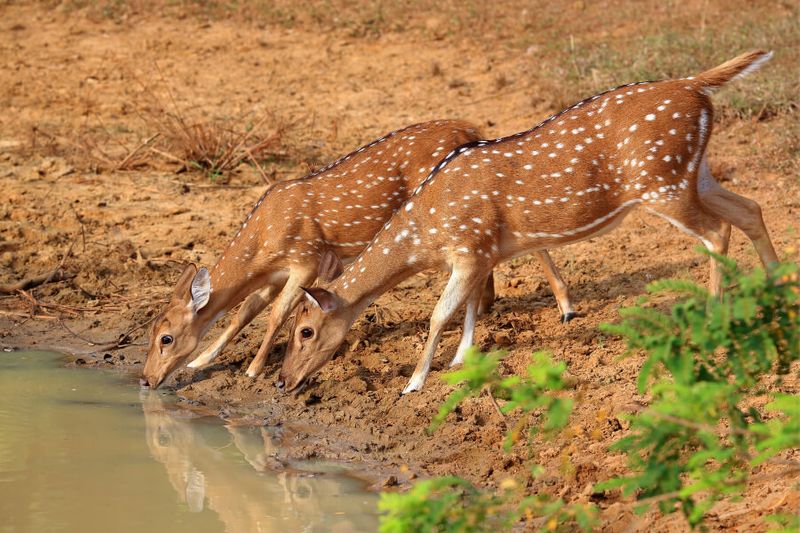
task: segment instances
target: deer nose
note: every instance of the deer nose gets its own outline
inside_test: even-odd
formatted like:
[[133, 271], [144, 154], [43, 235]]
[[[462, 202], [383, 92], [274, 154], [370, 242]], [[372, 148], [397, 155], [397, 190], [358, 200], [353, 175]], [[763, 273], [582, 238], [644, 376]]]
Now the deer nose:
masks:
[[283, 391], [284, 390], [285, 382], [284, 380], [280, 379], [275, 382], [275, 386], [281, 391]]
[[147, 378], [143, 377], [141, 377], [140, 379], [139, 377], [139, 382], [140, 386], [144, 388], [148, 388], [149, 386], [149, 384]]

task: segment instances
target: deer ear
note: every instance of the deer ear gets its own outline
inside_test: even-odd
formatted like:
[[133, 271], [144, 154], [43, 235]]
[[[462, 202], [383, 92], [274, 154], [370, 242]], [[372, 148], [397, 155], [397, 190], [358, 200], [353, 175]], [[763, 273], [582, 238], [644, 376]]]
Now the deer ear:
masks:
[[335, 253], [327, 249], [322, 255], [318, 269], [318, 280], [324, 283], [329, 283], [339, 276], [343, 270], [343, 266], [341, 261]]
[[196, 273], [191, 283], [191, 305], [192, 309], [195, 313], [204, 307], [208, 302], [210, 297], [211, 291], [210, 273], [205, 267], [201, 267]]
[[328, 313], [337, 309], [338, 307], [338, 303], [334, 294], [324, 289], [319, 287], [305, 288], [301, 287], [305, 294], [308, 301], [320, 308], [323, 312]]
[[195, 264], [191, 263], [186, 266], [175, 286], [174, 292], [174, 296], [178, 298], [184, 298], [190, 289], [191, 283], [198, 270]]

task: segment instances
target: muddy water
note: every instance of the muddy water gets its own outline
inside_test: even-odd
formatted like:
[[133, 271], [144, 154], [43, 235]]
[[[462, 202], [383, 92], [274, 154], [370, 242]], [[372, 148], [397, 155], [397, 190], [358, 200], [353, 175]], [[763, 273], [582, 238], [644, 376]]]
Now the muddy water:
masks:
[[142, 392], [125, 378], [109, 373], [63, 368], [57, 355], [45, 353], [0, 353], [0, 532], [73, 532], [114, 531], [227, 532], [373, 531], [377, 528], [376, 495], [364, 491], [361, 483], [338, 473], [321, 473], [312, 465], [298, 465], [307, 472], [277, 473], [270, 469], [274, 449], [273, 436], [264, 428], [229, 428], [212, 419], [192, 417], [170, 408], [170, 398], [160, 393]]

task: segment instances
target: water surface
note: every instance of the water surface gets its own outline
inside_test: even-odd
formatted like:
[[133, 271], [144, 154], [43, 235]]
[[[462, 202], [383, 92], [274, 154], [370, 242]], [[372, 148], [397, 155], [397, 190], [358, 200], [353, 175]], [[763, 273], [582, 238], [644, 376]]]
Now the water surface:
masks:
[[0, 532], [92, 532], [96, 531], [249, 532], [373, 531], [377, 528], [376, 495], [364, 491], [363, 484], [344, 475], [332, 473], [277, 473], [270, 469], [276, 451], [272, 434], [265, 428], [223, 426], [217, 419], [194, 417], [170, 407], [171, 398], [163, 393], [140, 390], [123, 377], [112, 373], [61, 367], [58, 354], [32, 353], [0, 354]]

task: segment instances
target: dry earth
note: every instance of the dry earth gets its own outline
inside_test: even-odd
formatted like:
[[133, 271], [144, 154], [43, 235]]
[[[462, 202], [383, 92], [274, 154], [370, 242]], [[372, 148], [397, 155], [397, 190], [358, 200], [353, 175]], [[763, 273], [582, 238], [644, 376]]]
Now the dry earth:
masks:
[[[244, 12], [163, 8], [131, 3], [127, 9], [44, 3], [0, 4], [0, 190], [0, 282], [7, 283], [60, 267], [73, 278], [0, 298], [0, 347], [56, 347], [81, 356], [76, 364], [121, 368], [134, 375], [143, 362], [147, 321], [157, 313], [186, 261], [210, 266], [265, 187], [259, 172], [244, 164], [223, 185], [200, 173], [175, 173], [177, 164], [152, 152], [143, 166], [122, 172], [109, 164], [155, 133], [146, 111], [155, 99], [171, 111], [227, 119], [268, 113], [294, 124], [284, 138], [286, 158], [267, 163], [267, 174], [281, 179], [295, 177], [390, 130], [418, 121], [449, 117], [471, 120], [493, 137], [528, 128], [584, 92], [635, 80], [618, 77], [614, 65], [585, 66], [569, 50], [623, 50], [645, 32], [720, 32], [740, 15], [755, 22], [761, 15], [798, 20], [791, 3], [645, 2], [639, 11], [620, 1], [562, 5], [497, 3], [496, 12], [457, 20], [458, 7], [409, 3], [377, 17], [347, 18], [348, 13], [372, 13], [376, 4], [365, 2], [363, 11], [321, 2], [302, 17], [286, 11]], [[316, 384], [297, 398], [279, 395], [273, 385], [286, 337], [281, 337], [263, 377], [251, 381], [243, 372], [259, 344], [264, 319], [256, 319], [208, 371], [179, 371], [170, 385], [189, 403], [206, 406], [221, 416], [286, 427], [286, 456], [330, 458], [353, 462], [379, 482], [391, 473], [404, 484], [413, 477], [454, 473], [491, 487], [510, 477], [526, 479], [526, 450], [502, 451], [504, 425], [486, 397], [470, 401], [432, 437], [425, 432], [431, 417], [451, 389], [439, 379], [458, 342], [458, 325], [445, 337], [424, 391], [400, 396], [424, 340], [429, 314], [446, 278], [429, 272], [407, 280], [370, 306], [351, 332], [340, 356], [319, 375]], [[623, 357], [623, 342], [599, 334], [598, 324], [618, 320], [618, 308], [635, 303], [650, 280], [679, 276], [705, 282], [708, 269], [693, 240], [650, 215], [635, 213], [613, 234], [552, 252], [582, 316], [561, 325], [553, 297], [536, 263], [526, 257], [503, 265], [496, 276], [498, 299], [490, 315], [480, 320], [475, 337], [482, 348], [506, 347], [505, 373], [523, 372], [534, 350], [546, 349], [568, 366], [578, 404], [568, 433], [552, 441], [536, 441], [532, 461], [545, 466], [546, 474], [528, 485], [576, 501], [588, 501], [592, 484], [625, 471], [624, 460], [606, 448], [627, 432], [623, 414], [637, 411], [648, 403], [634, 388], [642, 356]], [[780, 257], [797, 261], [797, 225], [800, 196], [795, 149], [785, 149], [798, 119], [791, 109], [734, 116], [723, 112], [710, 146], [712, 169], [732, 190], [759, 201]], [[715, 506], [708, 524], [711, 529], [765, 530], [762, 515], [797, 509], [800, 495], [789, 479], [751, 486], [742, 501]], [[631, 500], [612, 495], [598, 499], [605, 531], [687, 529], [680, 516], [633, 515]], [[721, 60], [758, 45], [776, 47], [775, 68], [797, 78], [796, 52], [753, 34], [711, 54]], [[735, 231], [730, 254], [747, 267], [758, 263], [751, 244]], [[86, 342], [116, 342], [123, 331], [134, 346], [104, 352]], [[797, 373], [779, 386], [785, 392], [798, 393]], [[651, 62], [669, 64], [654, 48]], [[742, 83], [758, 86], [760, 74]], [[341, 7], [343, 23], [330, 13]]]

